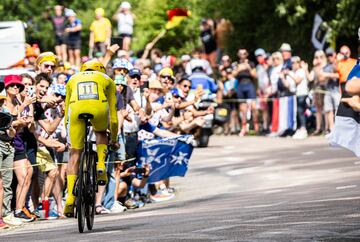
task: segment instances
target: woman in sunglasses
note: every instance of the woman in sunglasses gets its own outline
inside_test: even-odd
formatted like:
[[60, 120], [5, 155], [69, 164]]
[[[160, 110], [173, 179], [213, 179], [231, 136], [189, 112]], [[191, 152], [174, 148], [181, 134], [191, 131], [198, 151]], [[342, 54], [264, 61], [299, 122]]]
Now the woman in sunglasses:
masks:
[[17, 75], [7, 75], [4, 80], [7, 96], [6, 103], [6, 107], [14, 119], [13, 125], [17, 132], [14, 138], [13, 143], [15, 149], [14, 162], [14, 171], [17, 179], [16, 198], [15, 217], [20, 219], [24, 222], [30, 222], [34, 220], [34, 216], [25, 208], [25, 202], [26, 196], [30, 186], [33, 170], [29, 161], [27, 157], [24, 142], [24, 135], [23, 128], [29, 125], [32, 120], [27, 116], [22, 115], [19, 111], [21, 104], [17, 97], [24, 89], [24, 85], [21, 80], [21, 77]]

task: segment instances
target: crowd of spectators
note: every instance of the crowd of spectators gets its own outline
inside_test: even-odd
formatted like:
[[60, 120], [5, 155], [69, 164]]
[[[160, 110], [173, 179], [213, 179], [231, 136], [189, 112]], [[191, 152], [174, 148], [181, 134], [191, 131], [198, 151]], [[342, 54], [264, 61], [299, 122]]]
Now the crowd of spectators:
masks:
[[[108, 169], [109, 181], [107, 186], [100, 186], [96, 199], [96, 214], [115, 213], [144, 206], [146, 202], [160, 202], [175, 198], [175, 190], [168, 179], [152, 184], [146, 184], [151, 169], [147, 164], [140, 169], [135, 169], [134, 159], [137, 155], [137, 143], [145, 139], [174, 137], [180, 134], [192, 134], [196, 136], [203, 125], [205, 116], [214, 114], [215, 107], [211, 106], [204, 110], [199, 110], [199, 104], [204, 97], [211, 97], [219, 104], [224, 104], [230, 114], [229, 122], [217, 129], [220, 134], [246, 136], [250, 130], [259, 135], [281, 136], [290, 135], [295, 139], [304, 139], [313, 127], [313, 135], [330, 132], [334, 124], [334, 114], [340, 99], [340, 88], [354, 63], [348, 46], [342, 46], [337, 54], [333, 48], [315, 51], [313, 62], [310, 66], [298, 56], [288, 43], [283, 43], [277, 51], [270, 53], [261, 48], [254, 51], [255, 60], [250, 60], [251, 53], [245, 48], [239, 48], [236, 59], [232, 60], [230, 54], [224, 53], [224, 32], [228, 33], [232, 26], [226, 19], [215, 22], [207, 18], [201, 21], [201, 40], [204, 46], [178, 58], [165, 55], [159, 50], [152, 47], [147, 55], [138, 58], [130, 54], [134, 20], [130, 4], [124, 1], [112, 18], [118, 21], [118, 33], [122, 40], [121, 46], [116, 44], [110, 45], [112, 34], [110, 21], [104, 17], [104, 9], [95, 9], [95, 19], [90, 26], [83, 26], [73, 10], [67, 8], [64, 14], [63, 6], [54, 6], [55, 14], [47, 16], [54, 26], [56, 43], [55, 52], [40, 52], [37, 46], [28, 46], [24, 63], [25, 74], [5, 76], [0, 101], [2, 120], [8, 120], [8, 125], [2, 125], [0, 131], [0, 227], [15, 226], [41, 218], [64, 218], [63, 206], [67, 192], [65, 188], [68, 156], [67, 132], [64, 120], [64, 102], [66, 95], [66, 82], [79, 68], [83, 62], [96, 57], [107, 67], [107, 73], [115, 82], [117, 89], [117, 111], [119, 122], [119, 150], [109, 155]], [[275, 134], [271, 130], [273, 116], [273, 99], [296, 95], [297, 129]], [[89, 55], [81, 57], [81, 28], [90, 28]]]

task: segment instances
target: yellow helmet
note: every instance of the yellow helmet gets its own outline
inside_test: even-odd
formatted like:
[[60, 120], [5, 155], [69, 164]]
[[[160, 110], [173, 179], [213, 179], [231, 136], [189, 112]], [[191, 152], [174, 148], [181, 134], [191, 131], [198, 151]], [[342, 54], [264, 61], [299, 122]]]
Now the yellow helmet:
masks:
[[89, 70], [98, 71], [103, 73], [106, 74], [106, 70], [104, 66], [99, 60], [95, 59], [88, 61], [82, 64], [80, 71], [84, 71]]

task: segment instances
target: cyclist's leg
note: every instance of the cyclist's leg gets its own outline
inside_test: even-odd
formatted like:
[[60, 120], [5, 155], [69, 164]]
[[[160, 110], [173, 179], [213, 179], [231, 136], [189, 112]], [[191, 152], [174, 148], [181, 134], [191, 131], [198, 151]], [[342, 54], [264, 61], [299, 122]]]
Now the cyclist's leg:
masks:
[[97, 179], [99, 185], [105, 185], [107, 181], [107, 178], [105, 162], [107, 151], [108, 137], [107, 139], [106, 131], [108, 127], [108, 112], [106, 104], [102, 106], [100, 104], [95, 111], [94, 109], [93, 112], [94, 117], [91, 121], [91, 123], [95, 132], [96, 138], [97, 156], [98, 154], [97, 171], [98, 175]]
[[75, 202], [75, 197], [73, 193], [74, 186], [78, 175], [79, 169], [79, 161], [84, 144], [85, 132], [85, 126], [84, 121], [78, 119], [78, 112], [70, 112], [70, 115], [68, 127], [68, 132], [69, 142], [71, 147], [70, 152], [70, 156], [68, 164], [67, 179], [67, 185], [68, 195], [65, 206], [64, 210], [64, 214], [73, 214], [73, 206]]
[[107, 148], [108, 140], [107, 136], [105, 132], [95, 132], [96, 136], [96, 143], [98, 159], [97, 166], [98, 179], [97, 179], [99, 184], [104, 185], [107, 183], [107, 178], [105, 162], [107, 152]]

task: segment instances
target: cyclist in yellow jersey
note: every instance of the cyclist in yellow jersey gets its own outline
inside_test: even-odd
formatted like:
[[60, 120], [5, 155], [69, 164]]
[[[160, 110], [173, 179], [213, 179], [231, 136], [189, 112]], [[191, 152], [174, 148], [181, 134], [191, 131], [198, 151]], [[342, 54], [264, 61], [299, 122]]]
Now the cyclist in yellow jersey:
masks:
[[90, 120], [96, 135], [96, 143], [98, 158], [97, 168], [98, 178], [98, 185], [105, 185], [107, 181], [105, 162], [108, 141], [106, 131], [109, 127], [111, 135], [110, 145], [117, 147], [118, 121], [116, 107], [116, 87], [112, 79], [106, 75], [104, 66], [97, 60], [92, 60], [83, 64], [80, 72], [71, 77], [66, 86], [65, 115], [65, 122], [67, 125], [69, 141], [70, 141], [70, 157], [68, 167], [67, 183], [68, 195], [65, 206], [64, 214], [69, 217], [73, 216], [74, 210], [75, 197], [72, 193], [79, 169], [79, 158], [84, 147], [85, 125], [84, 120], [79, 119], [79, 115], [85, 113], [92, 114], [94, 118]]

